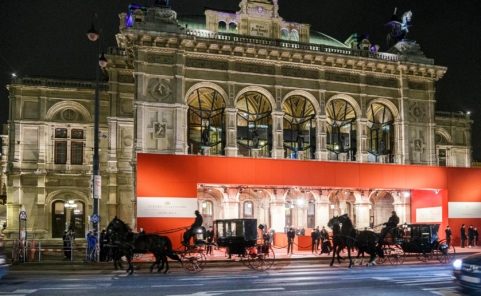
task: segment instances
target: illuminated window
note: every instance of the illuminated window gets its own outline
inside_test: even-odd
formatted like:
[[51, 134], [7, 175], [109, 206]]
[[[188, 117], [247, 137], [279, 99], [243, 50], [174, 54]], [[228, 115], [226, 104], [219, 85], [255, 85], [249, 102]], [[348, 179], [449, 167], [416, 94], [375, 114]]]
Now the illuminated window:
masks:
[[368, 133], [368, 152], [373, 156], [369, 159], [374, 162], [379, 162], [379, 156], [388, 156], [382, 162], [394, 162], [394, 157], [393, 153], [394, 147], [394, 128], [393, 124], [394, 120], [392, 113], [384, 104], [372, 103], [367, 112], [368, 122], [367, 121]]
[[82, 165], [84, 157], [84, 147], [85, 143], [84, 134], [84, 129], [55, 128], [54, 133], [55, 140], [54, 143], [54, 164], [65, 164], [69, 163], [73, 165]]
[[245, 156], [252, 156], [252, 150], [256, 150], [260, 153], [257, 156], [269, 157], [272, 149], [272, 119], [271, 117], [272, 107], [267, 97], [257, 92], [248, 92], [239, 98], [236, 104], [237, 110], [237, 142], [239, 150], [239, 154]]
[[211, 155], [223, 155], [225, 146], [225, 128], [224, 115], [225, 105], [224, 100], [221, 94], [215, 90], [208, 88], [199, 88], [190, 94], [188, 101], [189, 108], [188, 113], [188, 130], [189, 152], [192, 154], [203, 154], [202, 147], [209, 147]]
[[334, 160], [338, 160], [340, 152], [347, 154], [347, 160], [355, 161], [355, 156], [357, 151], [356, 120], [356, 114], [354, 108], [347, 101], [340, 99], [334, 99], [329, 102], [326, 108], [327, 118], [327, 147], [335, 156]]
[[253, 202], [249, 201], [247, 201], [243, 203], [243, 217], [246, 218], [250, 218], [254, 217], [254, 207]]
[[285, 158], [307, 159], [315, 159], [316, 141], [316, 134], [315, 111], [314, 107], [308, 99], [300, 96], [292, 96], [285, 100], [282, 106], [284, 114], [284, 122], [283, 127]]

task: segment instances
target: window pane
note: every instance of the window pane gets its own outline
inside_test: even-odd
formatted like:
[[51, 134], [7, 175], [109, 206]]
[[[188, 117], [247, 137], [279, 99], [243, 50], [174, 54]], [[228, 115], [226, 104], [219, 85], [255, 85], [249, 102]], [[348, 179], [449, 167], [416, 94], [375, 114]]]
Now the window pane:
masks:
[[78, 165], [84, 164], [83, 163], [83, 142], [72, 142], [71, 145], [71, 164]]
[[74, 139], [84, 139], [84, 131], [81, 129], [72, 129], [71, 134], [71, 138]]
[[213, 214], [213, 203], [210, 201], [203, 201], [202, 206], [202, 214], [205, 215], [212, 216]]
[[253, 217], [253, 203], [249, 201], [245, 201], [247, 202], [244, 202], [244, 218]]
[[56, 128], [55, 131], [55, 138], [67, 138], [67, 129], [63, 128]]
[[54, 211], [56, 215], [63, 215], [64, 213], [64, 203], [62, 202], [56, 202], [54, 205]]
[[55, 164], [66, 164], [67, 160], [67, 142], [63, 141], [56, 141], [55, 144], [55, 161], [54, 159]]

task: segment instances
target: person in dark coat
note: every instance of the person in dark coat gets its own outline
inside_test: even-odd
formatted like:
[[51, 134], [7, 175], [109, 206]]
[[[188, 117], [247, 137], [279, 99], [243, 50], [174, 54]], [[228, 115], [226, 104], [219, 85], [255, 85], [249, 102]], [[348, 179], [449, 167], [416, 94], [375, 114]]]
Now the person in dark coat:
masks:
[[311, 235], [311, 252], [313, 253], [317, 252], [318, 248], [319, 236], [320, 234], [318, 226], [317, 228], [312, 230]]
[[63, 242], [63, 247], [64, 251], [65, 259], [70, 260], [71, 260], [71, 241], [70, 236], [68, 231], [65, 231], [62, 238]]
[[287, 238], [288, 242], [287, 249], [287, 254], [292, 254], [293, 252], [293, 247], [295, 236], [296, 235], [295, 231], [291, 226], [289, 230], [287, 233]]
[[208, 255], [212, 255], [213, 251], [213, 243], [214, 233], [211, 225], [208, 230], [206, 232], [206, 239], [207, 245], [206, 254]]
[[477, 227], [474, 227], [474, 246], [477, 246], [478, 244], [478, 239], [479, 235]]
[[475, 237], [473, 225], [470, 225], [468, 229], [468, 247], [470, 248], [474, 246], [474, 237]]
[[445, 230], [446, 242], [449, 247], [451, 244], [452, 231], [449, 225], [448, 225]]
[[460, 231], [461, 239], [461, 248], [464, 248], [465, 246], [466, 240], [467, 238], [466, 233], [465, 224], [462, 224]]
[[379, 241], [382, 243], [384, 242], [384, 239], [388, 233], [392, 233], [392, 230], [396, 229], [397, 225], [399, 224], [400, 220], [395, 211], [392, 211], [392, 215], [384, 225], [385, 227], [381, 230], [380, 239]]
[[184, 233], [183, 238], [183, 244], [187, 246], [189, 243], [191, 238], [194, 234], [194, 230], [197, 228], [202, 226], [203, 222], [203, 218], [199, 211], [197, 210], [196, 209], [195, 214], [196, 217], [194, 222], [188, 230]]

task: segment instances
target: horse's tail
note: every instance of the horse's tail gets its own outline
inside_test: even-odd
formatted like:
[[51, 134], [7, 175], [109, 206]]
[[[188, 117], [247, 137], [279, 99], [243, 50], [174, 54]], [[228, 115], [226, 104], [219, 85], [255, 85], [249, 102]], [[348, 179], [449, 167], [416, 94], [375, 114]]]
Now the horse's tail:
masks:
[[175, 253], [173, 251], [172, 243], [169, 237], [165, 236], [163, 237], [165, 240], [165, 252], [166, 256], [167, 256], [173, 260], [180, 261], [178, 262], [182, 263], [182, 261], [179, 256]]

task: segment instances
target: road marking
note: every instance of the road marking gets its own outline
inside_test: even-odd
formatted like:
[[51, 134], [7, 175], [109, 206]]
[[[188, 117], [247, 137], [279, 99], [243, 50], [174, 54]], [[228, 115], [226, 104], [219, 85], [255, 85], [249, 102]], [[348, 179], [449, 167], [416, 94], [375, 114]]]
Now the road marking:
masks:
[[457, 291], [456, 291], [457, 289], [453, 287], [449, 287], [447, 288], [428, 288], [422, 289], [422, 290], [430, 292], [433, 294], [443, 296], [455, 296], [464, 295]]
[[190, 294], [177, 294], [165, 295], [168, 296], [213, 296], [232, 293], [245, 293], [258, 292], [262, 292], [269, 291], [267, 292], [276, 291], [283, 291], [286, 289], [282, 288], [265, 288], [261, 289], [246, 289], [230, 290], [210, 291], [203, 291]]
[[170, 285], [151, 285], [152, 288], [160, 288], [177, 287], [186, 287], [184, 286], [190, 287], [199, 286], [203, 286], [206, 284], [172, 284]]

